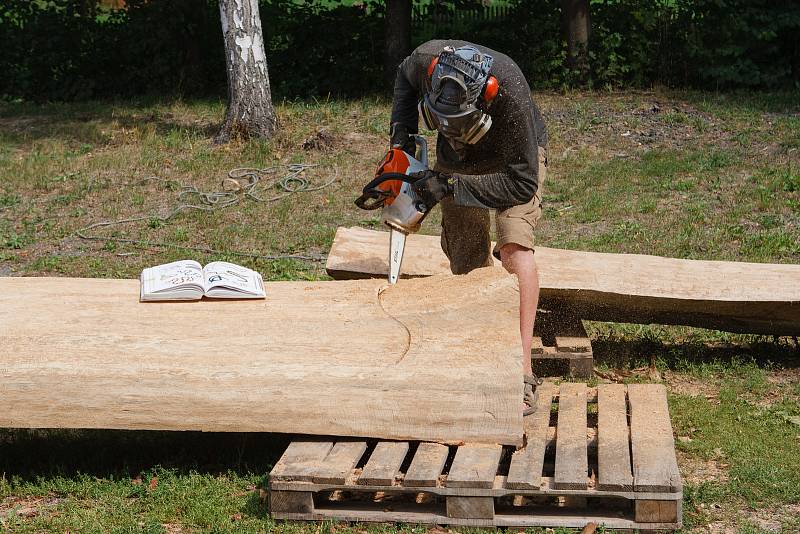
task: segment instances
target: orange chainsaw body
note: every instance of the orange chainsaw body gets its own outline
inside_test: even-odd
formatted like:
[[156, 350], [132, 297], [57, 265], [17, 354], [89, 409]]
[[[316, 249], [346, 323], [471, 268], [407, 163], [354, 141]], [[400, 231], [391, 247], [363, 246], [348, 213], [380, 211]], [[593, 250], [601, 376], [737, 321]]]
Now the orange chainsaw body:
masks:
[[[392, 148], [387, 153], [375, 172], [375, 177], [389, 173], [397, 173], [406, 174], [411, 163], [407, 154], [401, 148]], [[391, 194], [385, 200], [385, 206], [390, 206], [399, 195], [404, 182], [397, 180], [389, 180], [379, 185], [378, 188]]]

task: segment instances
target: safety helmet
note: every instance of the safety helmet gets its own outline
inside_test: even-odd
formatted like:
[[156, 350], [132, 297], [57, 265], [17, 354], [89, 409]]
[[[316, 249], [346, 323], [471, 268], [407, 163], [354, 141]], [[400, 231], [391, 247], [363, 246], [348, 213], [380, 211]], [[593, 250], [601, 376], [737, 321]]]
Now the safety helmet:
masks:
[[493, 58], [472, 46], [466, 46], [455, 48], [447, 46], [432, 61], [428, 69], [430, 89], [419, 103], [419, 112], [427, 129], [436, 129], [449, 140], [465, 144], [475, 144], [490, 130], [492, 118], [486, 112], [499, 91], [499, 85], [495, 77], [490, 74]]

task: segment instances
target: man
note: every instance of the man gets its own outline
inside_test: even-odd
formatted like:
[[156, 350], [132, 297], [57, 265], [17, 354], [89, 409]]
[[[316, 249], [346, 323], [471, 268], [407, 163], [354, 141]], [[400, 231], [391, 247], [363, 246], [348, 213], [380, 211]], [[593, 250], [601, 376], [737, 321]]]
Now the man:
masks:
[[[493, 265], [492, 254], [499, 258], [507, 271], [518, 276], [520, 290], [520, 330], [522, 345], [522, 367], [525, 385], [525, 415], [533, 411], [534, 393], [538, 380], [532, 372], [531, 351], [533, 328], [539, 295], [539, 279], [533, 252], [535, 226], [541, 215], [541, 191], [546, 165], [547, 134], [539, 109], [532, 100], [529, 86], [517, 65], [505, 55], [482, 46], [456, 40], [434, 40], [421, 45], [398, 66], [391, 120], [391, 144], [413, 153], [413, 134], [417, 133], [420, 114], [428, 129], [438, 129], [435, 169], [415, 174], [414, 190], [429, 207], [442, 203], [442, 246], [454, 274], [464, 274], [476, 268]], [[496, 210], [497, 244], [492, 252], [489, 231], [490, 209]]]

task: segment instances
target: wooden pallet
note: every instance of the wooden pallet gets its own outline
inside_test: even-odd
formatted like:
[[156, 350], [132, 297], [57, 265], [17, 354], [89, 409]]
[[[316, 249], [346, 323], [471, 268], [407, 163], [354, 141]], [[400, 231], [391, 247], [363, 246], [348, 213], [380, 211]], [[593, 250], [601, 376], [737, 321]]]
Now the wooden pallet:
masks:
[[590, 340], [579, 318], [571, 316], [558, 316], [545, 310], [540, 310], [537, 314], [531, 353], [535, 373], [536, 371], [536, 360], [545, 360], [549, 359], [566, 360], [569, 366], [569, 374], [574, 377], [587, 378], [592, 377], [593, 367], [593, 352]]
[[682, 482], [678, 471], [665, 391], [662, 385], [644, 384], [631, 385], [611, 384], [591, 388], [575, 382], [557, 387], [548, 383], [541, 386], [537, 412], [525, 419], [526, 446], [516, 451], [508, 447], [485, 445], [447, 446], [430, 442], [414, 443], [347, 439], [293, 441], [270, 473], [270, 511], [273, 518], [296, 520], [328, 520], [394, 522], [504, 527], [550, 526], [555, 527], [581, 527], [592, 521], [610, 528], [637, 529], [676, 529], [681, 527]]

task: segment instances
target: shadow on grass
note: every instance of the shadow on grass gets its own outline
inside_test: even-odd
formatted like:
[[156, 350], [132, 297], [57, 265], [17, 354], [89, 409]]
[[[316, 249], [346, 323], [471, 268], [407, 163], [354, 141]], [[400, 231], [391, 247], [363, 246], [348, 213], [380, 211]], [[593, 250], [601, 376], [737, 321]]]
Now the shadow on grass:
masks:
[[283, 452], [291, 439], [290, 435], [261, 433], [220, 433], [112, 430], [15, 429], [2, 429], [0, 433], [0, 470], [7, 478], [14, 477], [24, 480], [34, 480], [39, 477], [55, 476], [72, 477], [81, 474], [105, 478], [132, 478], [155, 466], [176, 470], [179, 475], [193, 472], [201, 474], [218, 474], [232, 471], [242, 475], [250, 473], [262, 473], [266, 475]]
[[[263, 519], [269, 517], [269, 512], [268, 499], [263, 498], [265, 494], [260, 491], [258, 492], [250, 492], [247, 497], [245, 504], [241, 509], [241, 513], [251, 516]], [[260, 488], [266, 488], [268, 484], [266, 475], [259, 485]]]
[[800, 348], [792, 342], [756, 341], [744, 344], [696, 342], [691, 341], [670, 343], [653, 338], [647, 337], [633, 340], [600, 339], [592, 341], [595, 363], [619, 369], [632, 369], [648, 365], [655, 358], [659, 365], [675, 371], [684, 371], [701, 368], [717, 369], [721, 370], [734, 369], [744, 363], [753, 364], [762, 369], [780, 368], [800, 368]]
[[723, 110], [730, 113], [768, 113], [783, 114], [789, 116], [795, 115], [800, 109], [800, 94], [793, 90], [761, 91], [739, 90], [720, 92], [688, 90], [672, 90], [666, 89], [665, 94], [673, 98], [686, 101], [704, 108], [712, 110]]
[[[99, 145], [110, 143], [113, 139], [108, 135], [109, 124], [114, 123], [122, 129], [145, 131], [152, 128], [160, 137], [175, 132], [196, 138], [212, 138], [218, 133], [221, 123], [206, 121], [196, 121], [182, 120], [169, 110], [170, 106], [178, 101], [160, 100], [120, 101], [50, 104], [35, 106], [29, 103], [15, 104], [0, 104], [0, 141], [18, 144], [31, 143], [45, 139], [56, 139], [69, 143]], [[187, 105], [191, 106], [197, 102], [187, 101]], [[207, 100], [209, 108], [214, 103]]]

